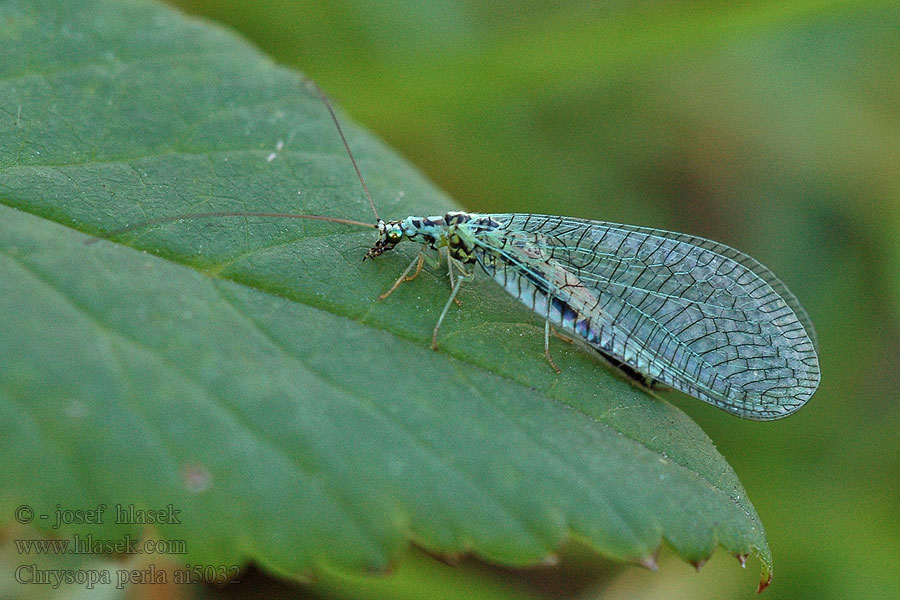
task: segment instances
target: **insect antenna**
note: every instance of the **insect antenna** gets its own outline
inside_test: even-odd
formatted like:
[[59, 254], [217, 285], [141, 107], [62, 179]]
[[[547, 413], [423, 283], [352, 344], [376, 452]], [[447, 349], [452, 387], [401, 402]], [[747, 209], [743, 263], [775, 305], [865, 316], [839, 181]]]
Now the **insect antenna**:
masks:
[[129, 225], [110, 231], [86, 241], [85, 244], [92, 244], [102, 239], [108, 239], [127, 232], [162, 223], [191, 219], [221, 217], [250, 217], [287, 218], [316, 220], [377, 229], [380, 219], [372, 197], [331, 103], [324, 91], [312, 79], [305, 79], [305, 83], [311, 86], [323, 102], [336, 128], [353, 166], [375, 217], [376, 223], [368, 223], [335, 217], [289, 213], [230, 211], [187, 213], [173, 216], [150, 219]]
[[276, 218], [286, 218], [316, 220], [375, 229], [379, 228], [377, 224], [363, 222], [335, 217], [289, 213], [249, 212], [242, 211], [223, 211], [217, 212], [187, 213], [173, 216], [157, 218], [139, 222], [110, 231], [85, 241], [86, 246], [104, 239], [112, 238], [127, 232], [162, 223], [191, 219], [221, 217], [253, 217]]
[[375, 204], [352, 152], [343, 131], [332, 105], [324, 91], [311, 79], [307, 79], [308, 84], [310, 84], [323, 101], [336, 127], [340, 137], [357, 174], [374, 214], [376, 221], [380, 220]]

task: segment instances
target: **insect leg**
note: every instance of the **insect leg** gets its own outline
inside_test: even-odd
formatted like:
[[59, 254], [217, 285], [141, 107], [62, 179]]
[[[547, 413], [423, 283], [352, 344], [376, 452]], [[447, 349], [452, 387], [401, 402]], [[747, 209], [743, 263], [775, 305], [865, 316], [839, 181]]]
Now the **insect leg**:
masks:
[[[464, 269], [459, 265], [455, 266], [460, 272], [455, 281], [450, 295], [435, 326], [433, 333], [431, 347], [433, 350], [437, 350], [437, 338], [438, 332], [442, 323], [455, 299], [463, 281], [474, 277], [474, 269], [472, 273], [466, 273]], [[455, 261], [450, 257], [447, 258], [451, 261]]]
[[421, 272], [423, 268], [425, 260], [425, 250], [423, 249], [420, 253], [418, 258], [418, 262], [414, 273], [410, 276], [404, 278], [403, 282], [408, 282], [414, 280]]
[[[382, 294], [378, 296], [378, 300], [382, 300], [388, 297], [401, 283], [415, 279], [419, 274], [423, 267], [425, 259], [425, 249], [423, 249], [401, 274], [398, 278], [388, 290]], [[413, 265], [417, 267], [412, 276], [407, 276], [409, 272], [413, 269]]]
[[549, 345], [550, 323], [549, 319], [545, 320], [545, 325], [544, 346], [545, 356], [549, 363], [551, 367], [555, 370], [558, 375], [562, 372], [555, 363], [552, 358], [549, 351]]
[[575, 340], [562, 334], [558, 330], [551, 328], [551, 333], [564, 343], [570, 344], [575, 344]]
[[[451, 292], [454, 286], [453, 261], [448, 248], [447, 252], [448, 274], [451, 287]], [[454, 299], [455, 305], [462, 307], [461, 303], [458, 299]]]

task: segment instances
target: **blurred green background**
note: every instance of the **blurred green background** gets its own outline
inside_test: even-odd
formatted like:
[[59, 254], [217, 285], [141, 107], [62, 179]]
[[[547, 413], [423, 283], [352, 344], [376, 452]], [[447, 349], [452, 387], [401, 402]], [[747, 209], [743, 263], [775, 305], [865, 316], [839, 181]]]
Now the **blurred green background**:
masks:
[[[546, 212], [665, 228], [711, 237], [747, 251], [777, 272], [806, 306], [819, 331], [823, 385], [805, 409], [787, 420], [770, 423], [742, 422], [700, 402], [675, 400], [704, 428], [737, 471], [766, 526], [775, 561], [775, 581], [765, 598], [900, 598], [900, 450], [900, 365], [900, 6], [895, 2], [633, 1], [359, 0], [351, 2], [268, 0], [174, 0], [173, 4], [241, 31], [280, 62], [298, 68], [320, 83], [346, 111], [390, 143], [468, 210]], [[731, 557], [719, 553], [699, 575], [664, 551], [659, 573], [602, 563], [573, 551], [554, 578], [552, 570], [490, 573], [531, 594], [591, 598], [751, 598], [758, 565], [742, 572]], [[474, 581], [483, 568], [468, 563], [459, 568], [452, 588], [439, 576], [432, 577], [435, 597], [452, 593], [470, 574]], [[403, 576], [425, 579], [432, 566], [416, 556]], [[561, 580], [571, 575], [578, 583], [567, 586]], [[340, 215], [368, 220], [370, 214]]]

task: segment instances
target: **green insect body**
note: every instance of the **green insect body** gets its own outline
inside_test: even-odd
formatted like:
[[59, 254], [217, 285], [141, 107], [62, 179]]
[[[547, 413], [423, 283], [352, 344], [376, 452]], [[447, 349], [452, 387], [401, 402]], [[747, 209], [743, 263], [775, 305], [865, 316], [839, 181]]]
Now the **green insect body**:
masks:
[[[814, 330], [811, 321], [792, 293], [768, 269], [750, 257], [730, 247], [698, 237], [654, 229], [546, 215], [449, 212], [445, 216], [409, 217], [403, 220], [377, 223], [379, 238], [366, 256], [373, 259], [407, 239], [436, 249], [447, 248], [450, 259], [464, 265], [477, 264], [505, 290], [553, 326], [590, 347], [632, 377], [644, 383], [661, 382], [739, 416], [762, 421], [785, 417], [804, 405], [818, 387], [820, 375]], [[453, 300], [462, 279], [457, 280], [452, 293]], [[438, 324], [451, 304], [449, 300]]]

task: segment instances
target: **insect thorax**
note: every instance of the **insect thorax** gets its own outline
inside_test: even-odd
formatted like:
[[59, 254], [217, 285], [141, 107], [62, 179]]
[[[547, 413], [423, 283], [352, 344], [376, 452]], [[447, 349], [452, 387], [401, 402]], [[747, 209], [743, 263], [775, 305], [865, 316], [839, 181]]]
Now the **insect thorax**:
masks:
[[451, 257], [465, 263], [471, 263], [475, 261], [474, 251], [477, 245], [477, 238], [501, 227], [500, 223], [488, 216], [454, 211], [441, 216], [420, 217], [410, 216], [402, 220], [378, 223], [379, 238], [366, 256], [373, 258], [391, 249], [405, 238], [437, 249], [447, 247]]

